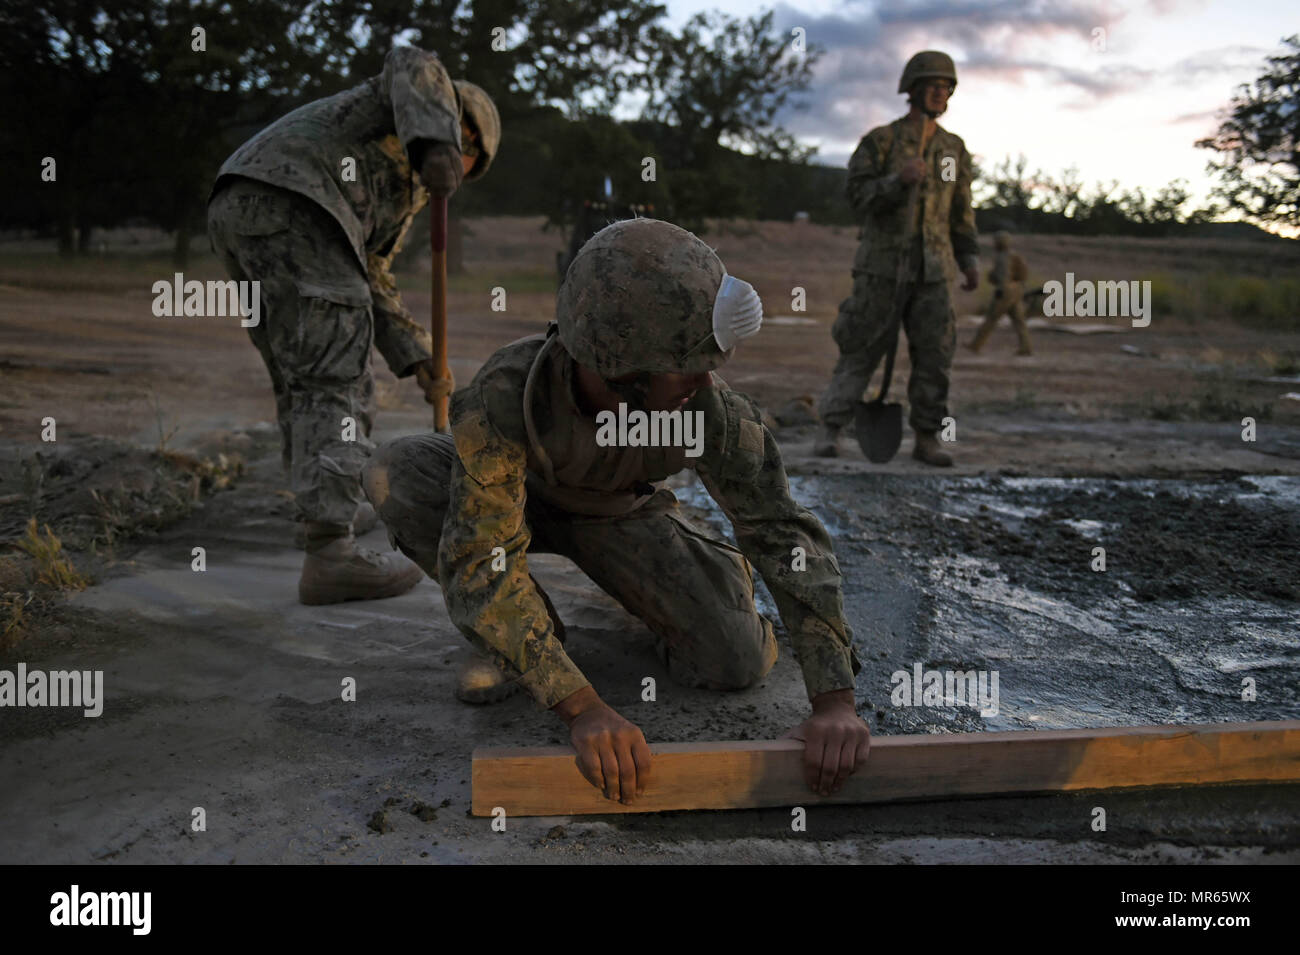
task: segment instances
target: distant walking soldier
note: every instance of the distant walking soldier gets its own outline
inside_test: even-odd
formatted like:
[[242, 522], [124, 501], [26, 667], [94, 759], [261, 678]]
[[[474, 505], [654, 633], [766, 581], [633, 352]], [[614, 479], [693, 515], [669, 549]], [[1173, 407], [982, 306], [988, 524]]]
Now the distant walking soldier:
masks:
[[1007, 314], [1011, 319], [1019, 340], [1017, 355], [1032, 355], [1026, 320], [1026, 309], [1024, 299], [1024, 283], [1028, 276], [1026, 263], [1019, 255], [1010, 251], [1010, 234], [1004, 231], [1000, 231], [995, 234], [994, 240], [996, 253], [994, 265], [988, 274], [994, 293], [983, 323], [968, 347], [977, 354], [987, 341], [1001, 317]]
[[407, 591], [421, 579], [421, 570], [398, 555], [382, 555], [356, 544], [355, 533], [374, 525], [374, 511], [365, 501], [359, 477], [373, 445], [369, 441], [373, 411], [372, 342], [397, 377], [415, 376], [429, 402], [450, 393], [455, 383], [440, 377], [432, 362], [430, 333], [412, 318], [400, 299], [390, 267], [416, 214], [435, 196], [448, 196], [464, 181], [482, 177], [496, 153], [500, 135], [498, 112], [483, 90], [465, 81], [452, 81], [435, 54], [400, 46], [387, 55], [382, 73], [349, 90], [295, 109], [245, 143], [221, 167], [209, 201], [208, 224], [213, 247], [234, 280], [261, 281], [262, 323], [247, 329], [269, 372], [276, 400], [284, 466], [288, 469], [305, 540], [306, 555], [299, 584], [299, 599], [308, 605], [393, 596]]
[[[528, 554], [548, 551], [565, 556], [655, 633], [661, 658], [673, 680], [688, 686], [730, 691], [754, 685], [768, 673], [778, 654], [772, 623], [755, 609], [753, 571], [757, 567], [776, 602], [802, 670], [813, 713], [793, 733], [805, 741], [805, 778], [818, 791], [834, 790], [866, 759], [870, 733], [854, 709], [854, 675], [860, 667], [843, 612], [841, 576], [829, 536], [815, 516], [791, 498], [778, 446], [753, 402], [710, 374], [732, 356], [737, 340], [758, 330], [762, 307], [752, 287], [729, 276], [717, 255], [697, 237], [663, 221], [635, 219], [608, 225], [583, 247], [568, 270], [557, 301], [557, 322], [546, 332], [500, 348], [451, 402], [452, 435], [432, 434], [402, 438], [378, 448], [364, 474], [367, 493], [399, 548], [439, 581], [450, 617], [482, 655], [459, 675], [457, 694], [466, 701], [487, 702], [520, 685], [567, 723], [582, 773], [609, 798], [629, 802], [644, 789], [651, 756], [641, 731], [606, 704], [564, 650], [564, 627], [546, 594], [529, 573]], [[691, 467], [732, 523], [738, 548], [692, 525], [661, 480]], [[697, 443], [656, 441], [601, 439], [600, 416], [620, 408], [653, 420], [698, 423]]]
[[952, 59], [942, 52], [928, 51], [913, 55], [902, 72], [898, 93], [907, 93], [910, 106], [907, 116], [870, 131], [860, 142], [849, 163], [848, 196], [855, 213], [861, 218], [860, 244], [853, 263], [853, 293], [842, 302], [831, 333], [841, 352], [832, 379], [819, 404], [822, 427], [814, 447], [815, 455], [836, 456], [839, 431], [849, 423], [878, 363], [895, 341], [897, 322], [907, 336], [911, 370], [908, 391], [911, 425], [916, 435], [913, 457], [936, 466], [951, 466], [952, 458], [942, 450], [937, 435], [946, 416], [951, 364], [957, 341], [949, 284], [959, 271], [965, 276], [964, 290], [973, 290], [978, 282], [977, 233], [971, 201], [972, 163], [962, 139], [936, 124], [958, 82]]

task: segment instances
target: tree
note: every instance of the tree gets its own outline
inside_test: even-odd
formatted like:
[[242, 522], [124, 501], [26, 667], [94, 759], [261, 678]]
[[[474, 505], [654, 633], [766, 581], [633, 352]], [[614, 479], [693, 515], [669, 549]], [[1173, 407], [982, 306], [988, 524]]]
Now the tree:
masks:
[[[58, 220], [63, 251], [71, 253], [78, 228], [84, 243], [92, 224], [110, 225], [133, 217], [146, 217], [175, 232], [177, 265], [183, 265], [191, 232], [202, 229], [205, 198], [221, 161], [245, 138], [298, 104], [336, 92], [376, 75], [394, 43], [409, 43], [437, 51], [454, 77], [465, 77], [484, 87], [497, 102], [508, 129], [511, 121], [543, 104], [568, 104], [571, 109], [597, 109], [634, 83], [631, 65], [647, 61], [648, 28], [665, 10], [649, 0], [621, 0], [615, 6], [594, 0], [289, 0], [34, 0], [0, 6], [0, 100], [6, 103], [6, 135], [0, 170], [9, 182], [40, 184], [41, 160], [48, 155], [57, 159], [57, 182], [29, 190], [0, 212], [6, 225], [30, 225]], [[192, 34], [195, 26], [205, 30], [201, 42]]]
[[1074, 216], [1079, 207], [1083, 186], [1077, 167], [1072, 166], [1063, 171], [1059, 179], [1048, 176], [1041, 176], [1046, 194], [1041, 207], [1046, 212], [1067, 217]]
[[986, 173], [977, 167], [975, 192], [982, 229], [991, 224], [996, 228], [1014, 228], [1025, 231], [1089, 234], [1167, 235], [1182, 225], [1203, 223], [1213, 217], [1209, 209], [1186, 209], [1191, 194], [1185, 180], [1170, 181], [1149, 198], [1141, 187], [1122, 190], [1118, 182], [1096, 183], [1086, 193], [1077, 169], [1072, 166], [1056, 178], [1038, 170], [1030, 174], [1024, 154], [1013, 160], [1008, 156]]
[[1028, 171], [1028, 160], [1022, 152], [1014, 162], [1008, 155], [989, 172], [979, 176], [977, 182], [980, 202], [1013, 211], [1022, 211], [1031, 208], [1032, 184]]
[[125, 31], [117, 55], [128, 55], [151, 87], [151, 109], [132, 124], [147, 147], [141, 163], [149, 177], [141, 187], [156, 220], [175, 235], [173, 262], [179, 269], [187, 263], [191, 233], [204, 230], [206, 199], [217, 169], [246, 129], [259, 127], [282, 112], [285, 103], [306, 99], [339, 79], [329, 72], [326, 56], [314, 46], [301, 19], [299, 4], [284, 0], [197, 0], [191, 2], [166, 1], [139, 4], [152, 7], [147, 20], [132, 22], [133, 30]]
[[228, 147], [227, 134], [232, 124], [268, 119], [274, 103], [308, 90], [321, 74], [320, 61], [294, 40], [301, 35], [298, 4], [283, 0], [37, 0], [7, 6], [0, 23], [0, 97], [14, 109], [21, 140], [11, 158], [19, 182], [32, 180], [39, 156], [56, 158], [59, 179], [41, 192], [41, 211], [58, 220], [61, 252], [71, 254], [73, 229], [79, 229], [83, 251], [92, 225], [105, 225], [143, 214], [176, 233], [175, 264], [184, 266], [190, 232], [199, 225], [207, 189]]
[[[93, 8], [71, 2], [37, 2], [30, 5], [11, 4], [0, 10], [0, 101], [5, 102], [6, 149], [0, 161], [0, 172], [10, 187], [4, 219], [10, 225], [56, 224], [61, 255], [74, 255], [78, 229], [84, 243], [97, 216], [96, 199], [103, 197], [102, 185], [119, 155], [113, 152], [97, 158], [106, 130], [120, 130], [125, 101], [139, 89], [122, 71], [113, 69], [112, 51], [107, 39], [111, 28]], [[48, 170], [49, 179], [39, 178]]]
[[[414, 45], [437, 53], [453, 78], [464, 78], [481, 86], [496, 103], [503, 123], [503, 152], [489, 178], [458, 195], [449, 208], [449, 271], [462, 271], [455, 252], [460, 248], [464, 215], [499, 206], [503, 197], [516, 196], [524, 207], [536, 206], [535, 193], [552, 171], [557, 145], [541, 137], [542, 127], [559, 128], [549, 109], [559, 108], [573, 118], [609, 112], [619, 97], [636, 83], [633, 67], [648, 60], [649, 26], [662, 17], [666, 8], [649, 0], [425, 0], [334, 0], [312, 4], [307, 16], [317, 41], [354, 83], [380, 72], [386, 54], [396, 42]], [[553, 219], [558, 216], [564, 196], [551, 192], [543, 204]]]
[[664, 136], [655, 143], [671, 173], [674, 206], [687, 219], [708, 207], [709, 214], [722, 215], [744, 211], [743, 195], [724, 196], [727, 185], [718, 174], [724, 146], [763, 158], [805, 161], [814, 150], [799, 145], [777, 122], [777, 116], [795, 94], [806, 89], [822, 49], [811, 45], [801, 51], [789, 38], [772, 30], [773, 12], [768, 10], [743, 20], [719, 13], [697, 13], [689, 19], [678, 35], [665, 28], [653, 27], [650, 59], [641, 81], [648, 97], [642, 115], [644, 122], [658, 124]]
[[1218, 155], [1208, 163], [1208, 169], [1220, 179], [1211, 194], [1249, 220], [1272, 225], [1300, 226], [1300, 33], [1282, 40], [1287, 52], [1267, 58], [1268, 68], [1253, 83], [1240, 85], [1216, 134], [1195, 143], [1199, 147], [1214, 150]]
[[333, 67], [358, 81], [380, 72], [386, 54], [396, 42], [405, 43], [436, 52], [454, 78], [465, 78], [483, 87], [506, 118], [533, 106], [565, 105], [572, 115], [587, 99], [608, 109], [635, 81], [627, 66], [648, 59], [649, 27], [664, 15], [665, 7], [648, 0], [442, 0], [316, 0], [306, 14], [317, 44], [327, 50]]

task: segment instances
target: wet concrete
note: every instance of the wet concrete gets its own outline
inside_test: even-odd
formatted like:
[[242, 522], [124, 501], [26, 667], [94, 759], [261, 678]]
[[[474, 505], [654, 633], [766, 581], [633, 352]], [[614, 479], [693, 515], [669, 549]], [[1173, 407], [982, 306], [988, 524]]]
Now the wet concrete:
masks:
[[[846, 581], [846, 609], [865, 659], [857, 690], [864, 704], [885, 712], [878, 722], [884, 732], [966, 731], [1289, 719], [1300, 711], [1300, 478], [1241, 476], [1215, 481], [983, 478], [857, 474], [793, 476], [790, 488], [831, 530]], [[985, 718], [971, 711], [890, 707], [891, 675], [919, 664], [925, 669], [1000, 671], [999, 715]], [[677, 492], [699, 518], [723, 532], [726, 520], [709, 508], [707, 496], [698, 485]], [[1256, 700], [1241, 700], [1245, 677], [1255, 680]], [[1105, 548], [1105, 571], [1094, 570], [1096, 546]]]
[[[432, 581], [393, 600], [307, 609], [294, 600], [301, 555], [292, 549], [277, 457], [262, 440], [239, 487], [210, 498], [186, 520], [146, 540], [100, 584], [70, 601], [51, 626], [0, 661], [0, 667], [104, 669], [107, 701], [99, 720], [56, 709], [5, 710], [0, 718], [0, 862], [841, 861], [1271, 862], [1300, 860], [1300, 786], [1259, 786], [1082, 794], [811, 810], [807, 833], [792, 833], [787, 810], [597, 818], [510, 820], [504, 834], [469, 816], [469, 755], [476, 746], [562, 743], [564, 725], [521, 696], [487, 709], [462, 706], [451, 696], [454, 674], [465, 648]], [[794, 458], [792, 488], [831, 528], [846, 579], [845, 600], [865, 665], [856, 692], [875, 734], [1280, 719], [1300, 715], [1300, 613], [1294, 593], [1298, 479], [1284, 476], [1170, 481], [811, 472]], [[755, 690], [724, 695], [676, 688], [654, 656], [650, 634], [560, 557], [532, 561], [570, 630], [569, 651], [607, 700], [656, 740], [772, 738], [803, 718], [808, 708], [787, 640], [774, 672]], [[1000, 712], [988, 718], [968, 708], [892, 707], [890, 674], [919, 662], [926, 668], [999, 670]], [[677, 493], [697, 518], [725, 530], [725, 521], [696, 484], [681, 481]], [[1089, 570], [1092, 546], [1107, 546], [1107, 571]], [[190, 570], [190, 548], [207, 548], [207, 572]], [[1091, 831], [1092, 808], [1107, 808], [1109, 831]], [[644, 676], [657, 678], [657, 702], [639, 699]], [[1244, 676], [1257, 680], [1257, 701], [1240, 700]], [[207, 831], [190, 830], [192, 808], [207, 811]], [[342, 702], [341, 682], [356, 679], [357, 702]], [[381, 528], [366, 543], [387, 547]]]

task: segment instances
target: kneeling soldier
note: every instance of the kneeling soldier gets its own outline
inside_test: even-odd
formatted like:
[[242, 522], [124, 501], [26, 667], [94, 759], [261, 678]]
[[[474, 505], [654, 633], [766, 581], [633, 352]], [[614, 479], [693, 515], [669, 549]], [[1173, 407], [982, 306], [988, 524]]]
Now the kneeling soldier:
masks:
[[[790, 734], [806, 742], [806, 779], [817, 792], [834, 792], [867, 757], [870, 732], [853, 705], [854, 676], [860, 667], [843, 613], [841, 577], [828, 534], [814, 515], [791, 498], [778, 447], [753, 402], [709, 374], [731, 357], [737, 340], [758, 330], [762, 308], [752, 287], [729, 276], [715, 252], [690, 233], [663, 222], [639, 218], [610, 225], [588, 242], [573, 262], [559, 293], [556, 322], [546, 332], [499, 349], [451, 403], [452, 434], [407, 437], [378, 448], [363, 477], [366, 491], [399, 548], [440, 583], [452, 620], [485, 657], [461, 673], [458, 696], [482, 701], [518, 684], [567, 722], [582, 774], [608, 797], [629, 803], [646, 788], [651, 756], [641, 731], [603, 702], [563, 649], [563, 628], [547, 596], [529, 574], [527, 552], [563, 554], [651, 629], [670, 675], [684, 685], [722, 690], [750, 687], [768, 673], [778, 654], [772, 623], [755, 609], [752, 567], [757, 567], [775, 598], [803, 672], [813, 714]], [[596, 423], [602, 412], [618, 414], [620, 404], [641, 412], [690, 414], [704, 425], [702, 452], [692, 458], [682, 446], [607, 446]], [[673, 493], [654, 484], [688, 467], [694, 469], [733, 525], [739, 549], [695, 527], [683, 517]]]

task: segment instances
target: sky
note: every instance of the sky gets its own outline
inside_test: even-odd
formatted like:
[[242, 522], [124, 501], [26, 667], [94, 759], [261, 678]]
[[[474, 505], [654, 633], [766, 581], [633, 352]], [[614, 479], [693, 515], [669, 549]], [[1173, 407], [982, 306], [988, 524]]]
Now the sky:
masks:
[[862, 134], [906, 112], [905, 97], [895, 93], [902, 67], [912, 53], [928, 48], [946, 51], [955, 59], [960, 83], [940, 124], [963, 138], [969, 150], [986, 166], [1024, 152], [1030, 167], [1054, 175], [1073, 165], [1085, 184], [1115, 179], [1124, 187], [1140, 186], [1149, 194], [1174, 179], [1186, 178], [1196, 200], [1204, 199], [1212, 182], [1204, 169], [1211, 152], [1193, 147], [1196, 140], [1212, 134], [1235, 89], [1263, 72], [1264, 56], [1281, 51], [1281, 38], [1300, 31], [1295, 4], [1268, 0], [1080, 0], [1076, 2], [925, 0], [802, 0], [798, 4], [723, 0], [665, 0], [669, 23], [677, 27], [695, 12], [711, 9], [746, 17], [770, 6], [775, 12], [775, 27], [785, 35], [802, 26], [809, 42], [825, 48], [801, 105], [785, 110], [780, 123], [802, 143], [819, 147], [813, 162], [844, 166]]

